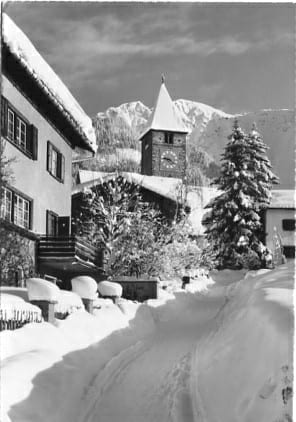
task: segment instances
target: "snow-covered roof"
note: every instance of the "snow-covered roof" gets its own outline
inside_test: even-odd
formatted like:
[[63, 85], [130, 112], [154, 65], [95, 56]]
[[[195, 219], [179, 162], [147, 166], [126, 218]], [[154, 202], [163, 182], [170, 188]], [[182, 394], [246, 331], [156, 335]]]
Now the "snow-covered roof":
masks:
[[2, 38], [4, 43], [8, 48], [11, 53], [18, 61], [21, 65], [30, 75], [71, 124], [74, 129], [78, 132], [85, 144], [94, 151], [96, 150], [96, 138], [91, 119], [84, 111], [65, 85], [36, 49], [28, 38], [23, 32], [12, 20], [7, 14], [3, 13], [2, 30]]
[[[128, 182], [133, 183], [166, 198], [180, 202], [184, 199], [183, 184], [181, 179], [164, 177], [143, 175], [136, 173], [123, 172], [119, 174], [124, 177]], [[81, 183], [72, 189], [72, 194], [75, 194], [89, 188], [113, 179], [118, 176], [118, 173], [108, 173], [79, 170], [79, 178]]]
[[295, 209], [295, 190], [287, 189], [284, 189], [280, 190], [272, 190], [272, 197], [271, 202], [269, 206], [269, 208], [282, 208]]
[[188, 129], [184, 125], [172, 100], [168, 92], [164, 82], [162, 82], [160, 89], [153, 112], [151, 114], [148, 120], [147, 125], [144, 131], [140, 136], [139, 139], [142, 139], [147, 132], [151, 130], [160, 130], [171, 131], [175, 132], [188, 133]]

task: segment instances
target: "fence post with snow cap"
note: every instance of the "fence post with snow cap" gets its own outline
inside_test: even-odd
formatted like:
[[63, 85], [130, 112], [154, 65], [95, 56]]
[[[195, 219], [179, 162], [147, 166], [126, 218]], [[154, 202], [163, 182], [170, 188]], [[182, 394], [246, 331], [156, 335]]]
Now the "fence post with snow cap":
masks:
[[55, 311], [55, 306], [58, 302], [60, 294], [60, 290], [57, 286], [50, 282], [46, 280], [38, 278], [28, 278], [26, 284], [27, 284], [28, 294], [29, 300], [31, 304], [38, 306], [41, 310], [44, 321], [51, 323], [53, 323], [55, 319], [54, 313]]
[[118, 283], [105, 280], [106, 281], [101, 281], [98, 285], [98, 290], [100, 294], [103, 298], [108, 298], [112, 299], [115, 304], [116, 304], [118, 300], [122, 295], [123, 290], [122, 286]]
[[94, 302], [97, 297], [97, 291], [98, 287], [97, 283], [92, 277], [88, 276], [77, 276], [71, 280], [72, 290], [74, 292], [80, 296], [87, 312], [92, 313], [93, 313], [93, 306]]

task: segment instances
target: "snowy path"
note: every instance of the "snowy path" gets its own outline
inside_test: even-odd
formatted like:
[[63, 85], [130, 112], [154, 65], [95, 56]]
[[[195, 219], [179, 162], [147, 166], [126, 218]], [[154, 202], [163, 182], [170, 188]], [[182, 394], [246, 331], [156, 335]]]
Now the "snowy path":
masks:
[[83, 411], [79, 421], [88, 422], [147, 422], [164, 421], [189, 422], [194, 421], [191, 403], [190, 384], [191, 363], [197, 343], [210, 329], [214, 322], [214, 318], [225, 303], [224, 294], [214, 298], [208, 297], [185, 295], [184, 300], [188, 301], [187, 308], [182, 307], [182, 311], [173, 318], [158, 323], [156, 332], [143, 342], [139, 342], [113, 358], [105, 369], [105, 373], [108, 378], [104, 381], [104, 373], [100, 372], [90, 387], [82, 405]]
[[294, 263], [290, 262], [272, 271], [266, 270], [250, 273], [245, 280], [243, 274], [226, 270], [215, 275], [215, 284], [205, 292], [191, 293], [177, 290], [170, 299], [154, 301], [141, 305], [127, 302], [120, 307], [113, 305], [97, 311], [96, 315], [75, 313], [55, 327], [49, 324], [30, 324], [18, 330], [0, 333], [5, 354], [1, 364], [1, 380], [2, 392], [0, 409], [3, 422], [106, 422], [238, 422], [285, 422], [292, 421], [293, 363], [293, 307]]

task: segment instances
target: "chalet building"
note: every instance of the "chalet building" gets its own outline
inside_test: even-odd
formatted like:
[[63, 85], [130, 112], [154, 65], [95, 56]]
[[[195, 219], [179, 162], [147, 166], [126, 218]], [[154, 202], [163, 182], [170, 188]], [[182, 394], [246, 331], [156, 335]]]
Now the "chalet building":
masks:
[[1, 217], [1, 227], [14, 232], [26, 241], [36, 273], [59, 276], [61, 270], [78, 268], [81, 262], [95, 264], [95, 255], [90, 245], [83, 244], [71, 236], [72, 153], [76, 147], [88, 151], [91, 156], [95, 152], [95, 135], [91, 121], [63, 83], [48, 64], [41, 56], [26, 36], [7, 15], [3, 13], [2, 42], [2, 81], [1, 104], [1, 143], [4, 147], [4, 156], [11, 161], [12, 176], [7, 185], [2, 186]]
[[181, 179], [160, 177], [156, 176], [147, 176], [136, 173], [122, 172], [121, 171], [120, 176], [116, 173], [107, 173], [83, 170], [79, 170], [77, 181], [79, 182], [72, 190], [72, 207], [78, 215], [82, 202], [83, 192], [90, 189], [95, 189], [100, 192], [101, 187], [105, 184], [116, 179], [118, 177], [122, 177], [131, 185], [138, 186], [142, 197], [144, 201], [155, 205], [169, 221], [173, 220], [178, 214], [180, 210], [184, 208], [185, 194], [184, 186]]
[[276, 234], [279, 236], [283, 247], [283, 252], [286, 258], [295, 258], [295, 190], [282, 189], [284, 190], [273, 190], [271, 202], [263, 217], [263, 221], [265, 237], [265, 243], [269, 249], [273, 250], [275, 246], [274, 245]]

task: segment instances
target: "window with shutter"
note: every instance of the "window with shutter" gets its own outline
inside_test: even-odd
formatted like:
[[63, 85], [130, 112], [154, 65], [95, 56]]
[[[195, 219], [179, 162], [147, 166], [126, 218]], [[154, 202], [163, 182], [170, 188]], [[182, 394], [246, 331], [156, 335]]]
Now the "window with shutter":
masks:
[[3, 190], [3, 200], [1, 206], [1, 211], [0, 216], [4, 219], [9, 221], [21, 227], [28, 229], [32, 228], [32, 200], [28, 198], [17, 192], [13, 189], [5, 187]]
[[38, 136], [38, 131], [36, 127], [32, 125], [8, 102], [6, 98], [1, 97], [1, 131], [2, 135], [6, 137], [10, 142], [31, 159], [37, 160]]
[[60, 182], [64, 183], [65, 159], [62, 153], [49, 141], [47, 143], [47, 171]]

